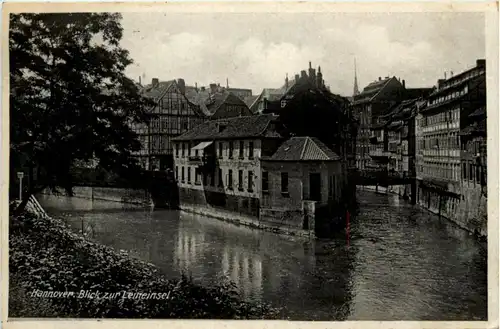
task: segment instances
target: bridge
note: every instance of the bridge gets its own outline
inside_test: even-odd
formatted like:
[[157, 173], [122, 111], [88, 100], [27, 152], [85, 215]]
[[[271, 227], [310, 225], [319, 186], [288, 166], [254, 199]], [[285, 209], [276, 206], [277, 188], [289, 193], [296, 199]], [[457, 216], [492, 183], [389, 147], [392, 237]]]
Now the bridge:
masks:
[[377, 170], [365, 170], [361, 171], [356, 169], [349, 171], [349, 181], [353, 183], [358, 186], [375, 186], [375, 185], [387, 187], [387, 186], [400, 185], [409, 185], [415, 182], [415, 177], [403, 175], [399, 173], [381, 169]]

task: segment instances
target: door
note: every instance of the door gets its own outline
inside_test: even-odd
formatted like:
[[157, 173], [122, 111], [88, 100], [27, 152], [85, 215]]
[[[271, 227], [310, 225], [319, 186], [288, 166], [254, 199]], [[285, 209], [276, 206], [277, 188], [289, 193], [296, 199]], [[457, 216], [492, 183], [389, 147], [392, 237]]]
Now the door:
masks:
[[310, 196], [311, 200], [317, 201], [321, 201], [321, 177], [320, 173], [310, 173], [310, 178], [309, 176], [310, 184]]

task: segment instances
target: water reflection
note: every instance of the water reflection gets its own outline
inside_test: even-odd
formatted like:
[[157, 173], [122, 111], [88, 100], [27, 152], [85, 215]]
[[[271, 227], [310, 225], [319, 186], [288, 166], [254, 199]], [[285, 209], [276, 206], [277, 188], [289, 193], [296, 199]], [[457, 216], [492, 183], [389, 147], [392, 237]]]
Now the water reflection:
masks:
[[359, 194], [361, 213], [352, 220], [350, 246], [346, 246], [346, 240], [311, 240], [281, 236], [200, 216], [170, 211], [152, 211], [148, 209], [122, 210], [105, 203], [86, 204], [83, 199], [71, 200], [63, 198], [40, 198], [48, 212], [65, 217], [77, 231], [82, 221], [95, 223], [95, 239], [114, 248], [127, 250], [134, 256], [155, 264], [169, 277], [177, 277], [184, 273], [205, 286], [220, 283], [222, 276], [232, 280], [243, 297], [249, 300], [264, 300], [287, 309], [284, 315], [303, 320], [462, 320], [486, 319], [486, 252], [468, 234], [443, 220], [390, 196], [365, 192]]

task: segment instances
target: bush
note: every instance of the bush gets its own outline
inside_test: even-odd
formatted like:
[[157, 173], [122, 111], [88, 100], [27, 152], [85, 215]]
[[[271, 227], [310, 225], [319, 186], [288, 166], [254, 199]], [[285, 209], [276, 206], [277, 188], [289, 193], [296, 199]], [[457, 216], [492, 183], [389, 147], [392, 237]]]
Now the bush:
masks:
[[[194, 284], [191, 279], [184, 276], [176, 280], [167, 280], [155, 266], [130, 257], [125, 252], [116, 252], [112, 248], [92, 242], [73, 232], [60, 220], [48, 218], [39, 218], [30, 214], [10, 218], [10, 280], [9, 317], [67, 317], [90, 318], [172, 318], [253, 319], [269, 319], [278, 318], [280, 311], [265, 304], [256, 304], [242, 301], [236, 292], [233, 283], [224, 282], [218, 286], [208, 288]], [[164, 293], [170, 297], [166, 300], [152, 299], [108, 298], [78, 298], [78, 294], [65, 298], [42, 298], [32, 294], [36, 291], [99, 291], [102, 297], [106, 293], [136, 292], [145, 293]]]

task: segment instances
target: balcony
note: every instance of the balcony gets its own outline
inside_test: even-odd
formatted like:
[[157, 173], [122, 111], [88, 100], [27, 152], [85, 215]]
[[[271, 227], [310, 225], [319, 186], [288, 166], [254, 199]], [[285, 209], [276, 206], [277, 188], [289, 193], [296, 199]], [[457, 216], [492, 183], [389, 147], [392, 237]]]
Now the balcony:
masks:
[[191, 165], [196, 166], [203, 170], [204, 169], [211, 170], [215, 168], [216, 158], [214, 155], [207, 155], [203, 156], [190, 156], [188, 159], [188, 164]]
[[198, 155], [194, 155], [196, 156], [189, 156], [188, 159], [188, 163], [191, 165], [202, 165], [203, 163], [203, 157]]

